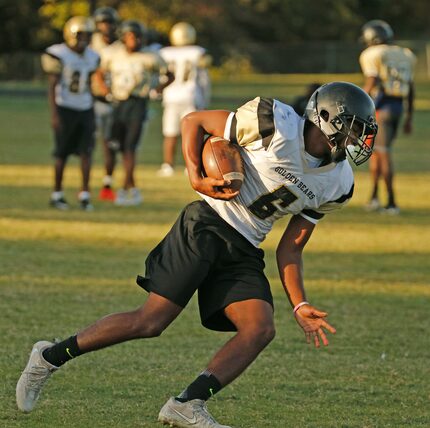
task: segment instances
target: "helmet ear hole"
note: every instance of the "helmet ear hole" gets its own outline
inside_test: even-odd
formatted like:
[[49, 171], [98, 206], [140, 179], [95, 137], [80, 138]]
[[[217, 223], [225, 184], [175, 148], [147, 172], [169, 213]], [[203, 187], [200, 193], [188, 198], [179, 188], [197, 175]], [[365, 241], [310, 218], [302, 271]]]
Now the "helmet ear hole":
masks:
[[329, 118], [329, 112], [325, 110], [321, 110], [320, 113], [321, 118], [326, 122], [328, 122]]

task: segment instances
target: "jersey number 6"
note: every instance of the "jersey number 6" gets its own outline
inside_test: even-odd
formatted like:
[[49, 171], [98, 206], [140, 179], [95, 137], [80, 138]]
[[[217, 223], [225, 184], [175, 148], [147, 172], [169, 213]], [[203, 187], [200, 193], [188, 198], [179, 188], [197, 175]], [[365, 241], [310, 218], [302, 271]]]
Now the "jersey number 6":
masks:
[[278, 210], [282, 211], [282, 208], [285, 208], [299, 198], [291, 192], [287, 187], [281, 185], [281, 187], [270, 193], [263, 195], [251, 204], [248, 208], [252, 213], [261, 219], [265, 219], [271, 216]]

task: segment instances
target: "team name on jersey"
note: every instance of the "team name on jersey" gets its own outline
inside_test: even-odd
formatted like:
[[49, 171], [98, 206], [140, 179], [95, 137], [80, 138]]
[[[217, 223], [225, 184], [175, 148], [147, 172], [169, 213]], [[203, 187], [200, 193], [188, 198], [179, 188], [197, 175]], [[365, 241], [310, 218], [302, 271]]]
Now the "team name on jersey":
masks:
[[276, 172], [287, 180], [296, 185], [299, 190], [300, 190], [311, 200], [315, 198], [315, 194], [308, 188], [306, 184], [293, 174], [289, 172], [284, 168], [280, 167], [276, 167], [274, 172]]

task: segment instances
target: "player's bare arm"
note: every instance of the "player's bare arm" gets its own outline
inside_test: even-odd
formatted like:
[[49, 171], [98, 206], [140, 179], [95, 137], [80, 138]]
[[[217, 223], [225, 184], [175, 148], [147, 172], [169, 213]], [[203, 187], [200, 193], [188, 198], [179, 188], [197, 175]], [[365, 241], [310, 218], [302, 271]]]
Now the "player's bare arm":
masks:
[[221, 110], [207, 111], [193, 112], [184, 117], [181, 128], [182, 132], [182, 146], [183, 154], [188, 172], [190, 183], [194, 190], [217, 199], [229, 200], [237, 196], [238, 192], [232, 193], [225, 193], [219, 190], [220, 187], [228, 186], [231, 182], [224, 180], [219, 180], [208, 177], [203, 177], [202, 173], [201, 156], [204, 138], [205, 134], [223, 137], [226, 122], [230, 112]]
[[[305, 246], [311, 236], [314, 229], [315, 225], [299, 215], [292, 217], [281, 239], [276, 252], [278, 267], [282, 283], [292, 307], [296, 307], [301, 303], [307, 301], [305, 291], [303, 277], [303, 267], [302, 254]], [[294, 313], [297, 322], [304, 330], [307, 342], [310, 343], [312, 339], [316, 347], [320, 347], [320, 339], [326, 347], [329, 343], [323, 328], [334, 334], [336, 331], [325, 319], [327, 313], [319, 310], [309, 304], [303, 304]]]
[[105, 76], [105, 72], [100, 68], [98, 68], [94, 73], [92, 76], [92, 80], [93, 79], [96, 86], [100, 91], [102, 96], [107, 98], [110, 94], [110, 90], [108, 86], [106, 84], [104, 76]]
[[367, 94], [371, 94], [372, 90], [378, 86], [378, 78], [375, 76], [370, 76], [366, 78], [363, 89]]
[[407, 108], [403, 125], [403, 130], [405, 134], [411, 134], [412, 132], [412, 120], [414, 108], [414, 104], [415, 92], [414, 83], [411, 81], [409, 84], [409, 90], [407, 98], [407, 103], [406, 101]]
[[51, 125], [54, 130], [57, 131], [60, 129], [61, 124], [55, 100], [55, 89], [58, 83], [60, 82], [61, 76], [53, 73], [48, 75], [48, 102], [51, 114]]

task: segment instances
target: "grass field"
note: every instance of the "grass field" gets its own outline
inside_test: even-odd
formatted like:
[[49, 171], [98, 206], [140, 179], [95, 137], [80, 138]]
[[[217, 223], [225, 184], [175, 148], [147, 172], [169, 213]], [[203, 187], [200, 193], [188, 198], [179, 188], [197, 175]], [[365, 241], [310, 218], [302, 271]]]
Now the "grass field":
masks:
[[[21, 414], [15, 406], [15, 385], [33, 343], [41, 339], [64, 338], [107, 313], [132, 309], [145, 300], [145, 294], [134, 282], [136, 274], [143, 272], [145, 256], [167, 231], [184, 204], [196, 198], [180, 168], [173, 179], [157, 180], [154, 175], [161, 158], [160, 105], [151, 106], [152, 118], [144, 138], [137, 175], [145, 197], [144, 206], [123, 209], [95, 201], [96, 210], [91, 213], [80, 212], [75, 199], [79, 186], [78, 163], [73, 159], [65, 172], [66, 194], [74, 208], [68, 213], [54, 211], [47, 206], [52, 180], [50, 151], [52, 144], [44, 96], [0, 95], [0, 334], [2, 338], [0, 372], [4, 384], [0, 392], [0, 427], [156, 427], [157, 412], [169, 396], [179, 392], [194, 378], [229, 334], [209, 332], [200, 327], [196, 300], [159, 339], [132, 342], [87, 355], [65, 366], [47, 384], [37, 409], [30, 415]], [[268, 274], [275, 298], [277, 338], [242, 377], [216, 396], [209, 408], [219, 421], [237, 428], [307, 427], [430, 427], [430, 350], [428, 337], [430, 301], [430, 145], [429, 84], [420, 83], [417, 90], [418, 97], [414, 136], [408, 138], [400, 137], [395, 146], [398, 197], [402, 212], [397, 218], [365, 213], [362, 208], [369, 193], [370, 182], [365, 166], [356, 170], [356, 193], [348, 208], [321, 221], [305, 251], [305, 273], [309, 300], [327, 311], [338, 332], [328, 348], [316, 350], [307, 345], [293, 318], [277, 276], [273, 252], [288, 219], [279, 222], [264, 244]], [[330, 76], [257, 77], [215, 84], [213, 107], [233, 109], [255, 95], [276, 96], [287, 101], [302, 91], [307, 82], [330, 80]], [[92, 181], [96, 193], [102, 178], [101, 151], [97, 149]], [[341, 76], [359, 82], [359, 76]]]

